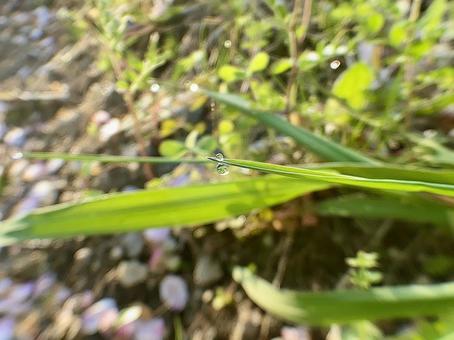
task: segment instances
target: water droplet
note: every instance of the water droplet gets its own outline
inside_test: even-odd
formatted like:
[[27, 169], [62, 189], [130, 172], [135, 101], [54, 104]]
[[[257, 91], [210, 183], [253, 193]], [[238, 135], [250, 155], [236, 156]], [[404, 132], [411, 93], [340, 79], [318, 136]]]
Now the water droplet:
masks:
[[23, 154], [22, 152], [18, 152], [14, 153], [11, 157], [13, 160], [17, 160], [22, 159], [24, 155]]
[[224, 160], [224, 156], [223, 154], [219, 152], [220, 153], [216, 153], [215, 157], [217, 160], [222, 162]]
[[232, 42], [230, 40], [226, 40], [224, 43], [224, 47], [226, 48], [230, 48], [232, 46]]
[[190, 91], [193, 92], [197, 92], [199, 90], [199, 86], [197, 84], [193, 83], [191, 83], [189, 89], [190, 87]]
[[340, 61], [336, 59], [337, 60], [332, 61], [330, 64], [330, 68], [334, 70], [338, 68], [340, 68], [338, 67], [342, 64], [341, 63]]
[[160, 85], [156, 83], [153, 83], [150, 87], [150, 91], [154, 93], [160, 92], [159, 91], [160, 89]]
[[229, 166], [225, 164], [221, 163], [218, 163], [216, 167], [216, 170], [219, 175], [225, 175], [229, 174]]

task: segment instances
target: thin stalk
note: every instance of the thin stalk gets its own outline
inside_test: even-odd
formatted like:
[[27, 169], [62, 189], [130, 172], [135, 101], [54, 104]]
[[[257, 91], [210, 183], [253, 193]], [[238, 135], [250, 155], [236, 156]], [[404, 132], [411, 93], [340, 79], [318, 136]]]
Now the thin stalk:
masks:
[[[134, 137], [138, 145], [139, 152], [144, 158], [148, 154], [146, 148], [146, 143], [142, 134], [140, 130], [140, 120], [135, 109], [133, 97], [131, 93], [127, 92], [125, 95], [125, 101], [129, 112], [130, 112], [133, 119], [133, 129]], [[154, 176], [153, 170], [150, 164], [146, 163], [143, 168], [145, 175], [148, 180], [152, 179]]]
[[53, 152], [25, 152], [22, 154], [22, 158], [46, 160], [53, 159], [60, 159], [68, 161], [81, 161], [90, 162], [95, 161], [105, 163], [129, 163], [133, 162], [137, 163], [154, 164], [175, 164], [173, 163], [205, 164], [209, 162], [207, 159], [176, 159], [161, 157], [145, 157], [123, 156], [99, 154], [73, 154]]
[[[289, 258], [290, 251], [293, 245], [294, 241], [294, 230], [289, 230], [286, 236], [282, 242], [282, 246], [283, 250], [278, 262], [277, 270], [272, 283], [274, 287], [278, 289], [281, 287], [287, 267]], [[268, 313], [264, 318], [262, 322], [259, 334], [259, 338], [262, 340], [265, 340], [269, 338], [269, 332], [271, 324], [271, 317]]]
[[[411, 28], [411, 32], [412, 38], [407, 40], [407, 42], [405, 45], [405, 50], [409, 46], [409, 42], [412, 41], [416, 33], [414, 25], [418, 19], [420, 14], [421, 8], [422, 0], [414, 0], [411, 5], [409, 17], [409, 21], [413, 24]], [[405, 63], [403, 68], [404, 76], [405, 81], [413, 86], [411, 83], [415, 75], [413, 75], [415, 66], [412, 62]], [[407, 109], [404, 116], [404, 124], [407, 129], [411, 128], [411, 124], [413, 119], [413, 113]], [[409, 97], [410, 97], [413, 91], [410, 86]]]
[[297, 80], [298, 70], [297, 61], [299, 56], [298, 41], [296, 33], [298, 19], [303, 13], [302, 20], [303, 34], [299, 43], [301, 45], [302, 45], [306, 37], [309, 26], [312, 6], [312, 0], [304, 0], [304, 8], [302, 8], [302, 0], [295, 0], [293, 11], [289, 26], [289, 53], [292, 60], [292, 66], [289, 78], [286, 96], [286, 112], [290, 112], [296, 104], [297, 100]]

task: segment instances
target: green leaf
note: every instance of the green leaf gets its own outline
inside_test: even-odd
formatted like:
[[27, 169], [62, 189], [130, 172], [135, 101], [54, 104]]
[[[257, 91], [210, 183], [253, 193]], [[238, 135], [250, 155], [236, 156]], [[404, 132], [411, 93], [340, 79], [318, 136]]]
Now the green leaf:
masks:
[[274, 129], [278, 132], [293, 138], [296, 142], [304, 146], [318, 156], [326, 160], [344, 162], [359, 162], [373, 164], [378, 164], [378, 162], [365, 156], [360, 153], [329, 140], [324, 137], [315, 134], [301, 127], [297, 127], [288, 122], [281, 117], [275, 114], [259, 110], [253, 109], [251, 103], [239, 96], [208, 91], [203, 91], [206, 95], [228, 106], [247, 114], [267, 126]]
[[10, 219], [0, 223], [0, 243], [5, 244], [27, 239], [42, 238], [57, 238], [81, 235], [103, 234], [124, 232], [162, 226], [177, 227], [209, 223], [228, 217], [247, 213], [254, 209], [267, 207], [285, 202], [291, 199], [309, 192], [326, 189], [329, 185], [313, 181], [299, 182], [292, 179], [276, 176], [257, 177], [226, 182], [205, 184], [174, 188], [163, 188], [125, 193], [103, 195], [77, 202], [60, 204], [46, 208], [38, 209], [31, 213], [24, 216]]
[[388, 36], [389, 42], [391, 46], [396, 47], [400, 46], [406, 42], [407, 41], [408, 33], [408, 23], [405, 21], [401, 21], [393, 24], [390, 29]]
[[435, 315], [443, 314], [454, 310], [454, 283], [447, 283], [427, 285], [414, 285], [374, 288], [367, 290], [345, 290], [322, 292], [301, 292], [284, 289], [280, 290], [264, 280], [257, 277], [248, 270], [243, 268], [235, 268], [233, 273], [234, 279], [242, 285], [249, 297], [263, 309], [281, 319], [299, 324], [320, 325], [328, 325], [334, 323], [342, 324], [360, 320], [375, 320], [395, 318], [404, 318]]
[[341, 328], [341, 335], [340, 339], [345, 340], [360, 340], [364, 339], [373, 340], [383, 340], [384, 337], [379, 328], [372, 323], [368, 321], [361, 321], [346, 325]]
[[275, 75], [281, 74], [291, 69], [293, 64], [292, 59], [290, 58], [282, 58], [275, 62], [271, 67], [271, 73]]
[[427, 320], [417, 320], [414, 326], [407, 329], [401, 332], [396, 335], [391, 336], [381, 339], [390, 340], [450, 340], [454, 339], [454, 313], [448, 314], [439, 317], [438, 320], [430, 322]]
[[428, 201], [418, 202], [406, 199], [399, 199], [395, 197], [370, 197], [355, 194], [322, 201], [316, 208], [317, 212], [322, 215], [329, 215], [347, 217], [354, 217], [378, 219], [383, 219], [390, 218], [420, 223], [430, 223], [446, 227], [454, 224], [454, 208]]
[[440, 29], [441, 24], [444, 14], [448, 8], [448, 4], [446, 0], [434, 0], [431, 4], [427, 10], [417, 24], [420, 29], [423, 33], [426, 38], [435, 38], [443, 34], [443, 29]]
[[413, 112], [418, 115], [426, 115], [437, 114], [444, 109], [449, 106], [454, 104], [454, 92], [450, 91], [446, 93], [443, 93], [439, 95], [429, 99], [425, 97], [424, 101], [419, 101], [412, 105], [410, 109]]
[[365, 92], [369, 87], [374, 79], [374, 74], [370, 67], [364, 63], [356, 63], [351, 66], [339, 76], [333, 87], [333, 94], [340, 98], [345, 99], [350, 106], [356, 109], [362, 109], [366, 104], [366, 94]]
[[250, 62], [247, 70], [249, 74], [254, 74], [252, 73], [263, 71], [268, 66], [269, 62], [269, 55], [265, 52], [260, 52], [254, 56]]
[[347, 257], [346, 262], [350, 267], [359, 268], [374, 268], [378, 266], [378, 254], [376, 253], [368, 253], [363, 251], [359, 251], [356, 255], [356, 257], [348, 258]]
[[218, 71], [218, 75], [220, 78], [226, 82], [233, 82], [239, 80], [243, 78], [245, 74], [244, 71], [234, 66], [230, 65], [223, 65]]
[[164, 140], [159, 146], [159, 152], [162, 156], [167, 157], [176, 157], [180, 155], [186, 151], [186, 147], [185, 147], [184, 143], [181, 142], [176, 140]]
[[[440, 183], [439, 180], [433, 181], [429, 179], [425, 178], [421, 180], [417, 180], [396, 175], [390, 176], [390, 178], [385, 177], [379, 178], [348, 175], [337, 173], [331, 170], [319, 170], [298, 168], [293, 166], [285, 166], [259, 162], [245, 160], [225, 159], [223, 163], [234, 166], [256, 170], [268, 173], [272, 173], [290, 177], [303, 179], [305, 180], [310, 179], [335, 184], [339, 184], [364, 188], [408, 192], [425, 192], [449, 196], [454, 196], [454, 184], [446, 183]], [[407, 168], [407, 174], [413, 171]], [[421, 174], [422, 170], [413, 170]], [[386, 166], [384, 171], [387, 172]]]
[[378, 12], [374, 12], [368, 16], [366, 21], [365, 22], [366, 26], [370, 33], [374, 34], [379, 32], [383, 26], [385, 21], [383, 15]]
[[396, 165], [388, 164], [372, 165], [352, 163], [324, 163], [322, 164], [308, 165], [307, 168], [314, 169], [326, 169], [334, 170], [342, 174], [379, 179], [401, 179], [439, 183], [445, 183], [454, 185], [454, 170], [438, 169], [438, 170], [408, 166]]
[[356, 12], [357, 17], [363, 28], [371, 34], [375, 34], [379, 32], [383, 26], [385, 22], [384, 16], [379, 12], [370, 4], [365, 2], [357, 7]]
[[208, 154], [212, 154], [218, 146], [218, 144], [215, 138], [209, 135], [205, 135], [198, 140], [196, 144], [198, 149], [200, 149], [204, 151], [204, 152]]
[[[416, 153], [421, 155], [421, 159], [427, 162], [432, 165], [437, 165], [454, 166], [454, 151], [440, 144], [434, 139], [423, 138], [419, 138], [415, 136], [410, 138], [418, 144], [420, 148], [415, 148]], [[420, 153], [418, 149], [422, 149]]]
[[406, 53], [413, 58], [417, 59], [418, 60], [427, 54], [430, 53], [433, 48], [434, 44], [434, 42], [429, 40], [417, 41], [416, 42], [415, 40], [410, 42], [407, 48]]

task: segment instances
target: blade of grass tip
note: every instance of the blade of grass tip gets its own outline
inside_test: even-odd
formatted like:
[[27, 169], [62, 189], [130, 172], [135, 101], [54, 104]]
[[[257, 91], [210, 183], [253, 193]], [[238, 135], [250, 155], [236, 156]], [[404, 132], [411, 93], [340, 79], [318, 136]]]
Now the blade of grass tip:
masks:
[[380, 162], [370, 158], [356, 151], [336, 143], [322, 136], [313, 133], [301, 127], [296, 127], [281, 117], [273, 113], [253, 109], [251, 103], [236, 95], [219, 93], [205, 90], [202, 90], [202, 93], [215, 100], [249, 115], [269, 127], [274, 129], [279, 132], [292, 138], [298, 143], [304, 146], [318, 156], [328, 161], [351, 162], [357, 162], [371, 164], [380, 164]]
[[301, 292], [277, 288], [268, 282], [253, 275], [249, 269], [236, 267], [233, 272], [234, 279], [241, 284], [249, 297], [263, 309], [281, 319], [299, 324], [318, 325], [328, 325], [334, 323], [342, 324], [362, 320], [375, 320], [440, 315], [454, 311], [454, 283], [447, 283], [427, 285], [414, 285], [374, 288], [367, 290], [346, 290], [319, 292]]
[[336, 184], [340, 184], [365, 188], [384, 190], [392, 190], [406, 192], [425, 192], [454, 197], [454, 185], [450, 184], [425, 181], [409, 180], [405, 179], [371, 178], [340, 174], [332, 171], [324, 170], [317, 170], [301, 168], [245, 160], [225, 159], [221, 163], [228, 165], [251, 169], [295, 178], [316, 180]]
[[38, 209], [24, 216], [14, 217], [0, 223], [0, 242], [10, 243], [28, 239], [61, 238], [79, 235], [107, 234], [133, 231], [162, 226], [179, 227], [210, 223], [226, 218], [248, 213], [253, 210], [279, 204], [312, 191], [323, 190], [331, 186], [325, 183], [312, 181], [299, 182], [293, 179], [277, 176], [263, 176], [216, 183], [199, 184], [182, 187], [161, 188], [124, 193], [102, 195], [76, 202], [65, 203]]
[[451, 169], [431, 169], [408, 166], [388, 164], [375, 165], [371, 165], [356, 163], [324, 163], [320, 164], [297, 165], [295, 166], [299, 167], [317, 170], [334, 170], [342, 174], [363, 177], [380, 179], [380, 178], [413, 180], [447, 184], [454, 184], [454, 171]]
[[202, 164], [207, 163], [207, 159], [187, 159], [181, 158], [181, 159], [161, 157], [148, 157], [128, 156], [124, 156], [100, 154], [73, 154], [53, 152], [22, 152], [22, 158], [46, 160], [53, 159], [60, 159], [68, 161], [79, 161], [90, 162], [94, 161], [106, 163], [127, 163], [131, 162], [142, 163], [181, 163]]

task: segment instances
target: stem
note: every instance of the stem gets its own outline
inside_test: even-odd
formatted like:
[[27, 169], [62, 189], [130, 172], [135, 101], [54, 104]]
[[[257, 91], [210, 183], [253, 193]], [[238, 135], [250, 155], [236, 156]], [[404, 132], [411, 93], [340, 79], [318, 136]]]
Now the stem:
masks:
[[289, 53], [292, 60], [292, 67], [289, 78], [286, 96], [286, 110], [287, 114], [296, 105], [297, 99], [297, 82], [298, 68], [297, 63], [299, 55], [297, 35], [296, 36], [297, 20], [303, 10], [302, 22], [303, 34], [300, 43], [302, 45], [306, 37], [310, 21], [312, 5], [312, 0], [304, 0], [304, 7], [302, 10], [302, 0], [295, 0], [293, 11], [289, 26]]
[[43, 160], [56, 159], [62, 159], [68, 161], [85, 161], [90, 162], [94, 161], [106, 163], [144, 163], [151, 164], [149, 163], [159, 164], [168, 163], [166, 164], [178, 163], [205, 164], [209, 162], [207, 159], [175, 159], [160, 157], [135, 157], [111, 155], [99, 154], [72, 154], [53, 152], [23, 152], [22, 157], [29, 159], [39, 159]]
[[[138, 145], [140, 155], [145, 158], [148, 154], [146, 148], [146, 143], [141, 133], [140, 128], [140, 120], [134, 107], [133, 97], [131, 93], [127, 92], [125, 95], [125, 99], [128, 110], [131, 114], [133, 119], [133, 129], [134, 137]], [[145, 163], [143, 167], [144, 173], [148, 181], [154, 177], [153, 170], [150, 163]]]
[[[409, 21], [414, 24], [419, 18], [422, 0], [413, 0], [410, 11], [409, 17]], [[414, 70], [414, 63], [409, 62], [404, 65], [404, 77], [405, 81], [409, 83], [412, 81]], [[406, 129], [410, 128], [412, 121], [413, 115], [409, 109], [405, 110], [404, 122]], [[415, 33], [415, 28], [412, 24], [411, 30], [413, 37]], [[405, 48], [407, 48], [410, 41], [410, 38], [406, 44]], [[409, 96], [410, 98], [412, 91], [410, 87]]]
[[411, 7], [409, 16], [409, 20], [412, 22], [415, 22], [418, 18], [420, 14], [421, 4], [422, 4], [422, 0], [413, 0]]
[[[275, 276], [272, 283], [276, 288], [280, 288], [287, 268], [290, 251], [292, 247], [294, 240], [294, 229], [289, 230], [285, 237], [282, 241], [282, 253], [279, 259]], [[269, 338], [269, 331], [271, 323], [271, 318], [269, 314], [266, 314], [263, 319], [261, 325], [259, 338], [264, 340]]]

